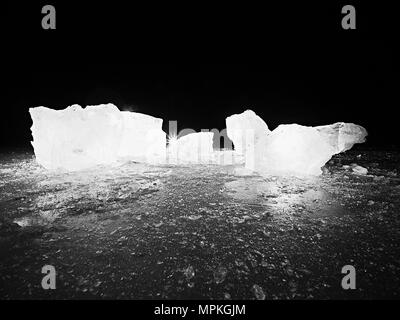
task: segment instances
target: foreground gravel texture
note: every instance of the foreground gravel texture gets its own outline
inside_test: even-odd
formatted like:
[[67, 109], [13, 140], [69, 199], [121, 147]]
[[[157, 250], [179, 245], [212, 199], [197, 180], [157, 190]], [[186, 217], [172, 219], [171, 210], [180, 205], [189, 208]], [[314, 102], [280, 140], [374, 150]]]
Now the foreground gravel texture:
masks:
[[[313, 178], [261, 177], [247, 172], [239, 166], [196, 165], [178, 166], [152, 166], [130, 163], [117, 167], [104, 167], [77, 173], [51, 173], [37, 165], [31, 153], [9, 153], [0, 155], [0, 298], [67, 299], [119, 298], [124, 299], [310, 299], [399, 298], [400, 292], [400, 154], [395, 152], [353, 151], [337, 156], [328, 163], [322, 176]], [[341, 288], [342, 266], [351, 264], [357, 271], [357, 289], [345, 291]], [[43, 290], [41, 267], [47, 264], [53, 265], [57, 272], [57, 290]], [[368, 169], [368, 175], [357, 174], [352, 170], [351, 163], [356, 163]]]

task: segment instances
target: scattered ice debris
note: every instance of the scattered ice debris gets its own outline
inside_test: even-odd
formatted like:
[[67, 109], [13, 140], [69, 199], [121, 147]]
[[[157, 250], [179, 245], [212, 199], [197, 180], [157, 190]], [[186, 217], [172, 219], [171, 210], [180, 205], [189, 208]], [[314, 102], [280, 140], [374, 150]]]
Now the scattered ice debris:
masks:
[[158, 228], [162, 226], [163, 224], [162, 220], [161, 222], [154, 224], [154, 227]]
[[362, 175], [366, 175], [368, 173], [368, 169], [367, 169], [363, 167], [358, 165], [354, 165], [353, 167], [352, 165], [352, 171], [357, 174]]
[[214, 272], [214, 280], [216, 284], [220, 284], [220, 283], [224, 282], [225, 279], [228, 271], [225, 267], [221, 266], [219, 266]]
[[322, 174], [325, 175], [330, 175], [331, 173], [329, 169], [325, 166], [323, 166], [321, 170], [322, 170]]
[[231, 300], [231, 295], [227, 292], [225, 293], [224, 294], [224, 299], [227, 300]]
[[27, 217], [23, 217], [19, 219], [15, 219], [14, 222], [15, 223], [21, 227], [23, 227], [30, 226], [32, 221], [33, 220]]
[[262, 288], [259, 285], [255, 284], [252, 287], [252, 291], [254, 295], [257, 300], [265, 300], [266, 297], [264, 292]]
[[200, 219], [202, 216], [200, 215], [189, 215], [191, 216], [187, 216], [186, 218], [193, 221]]
[[186, 269], [183, 270], [184, 275], [186, 279], [187, 280], [189, 281], [190, 280], [195, 276], [195, 272], [193, 266], [189, 265]]
[[397, 177], [397, 172], [395, 171], [389, 171], [388, 174], [388, 176], [393, 177]]

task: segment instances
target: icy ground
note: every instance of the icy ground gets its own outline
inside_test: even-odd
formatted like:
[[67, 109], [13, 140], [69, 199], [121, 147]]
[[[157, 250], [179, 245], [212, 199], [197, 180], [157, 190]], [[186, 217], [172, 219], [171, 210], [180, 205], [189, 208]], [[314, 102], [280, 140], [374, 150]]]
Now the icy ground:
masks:
[[[0, 298], [116, 298], [225, 299], [400, 298], [400, 154], [392, 152], [370, 152], [350, 151], [332, 158], [322, 176], [307, 179], [270, 177], [264, 178], [249, 174], [237, 166], [198, 165], [178, 166], [154, 166], [129, 163], [121, 167], [95, 169], [79, 173], [51, 173], [36, 165], [32, 153], [8, 153], [0, 156]], [[357, 291], [344, 291], [341, 287], [341, 267], [352, 264], [357, 270]], [[56, 290], [43, 290], [41, 286], [41, 268], [47, 264], [53, 265], [57, 271]], [[356, 163], [368, 169], [368, 175], [358, 175], [342, 165]]]

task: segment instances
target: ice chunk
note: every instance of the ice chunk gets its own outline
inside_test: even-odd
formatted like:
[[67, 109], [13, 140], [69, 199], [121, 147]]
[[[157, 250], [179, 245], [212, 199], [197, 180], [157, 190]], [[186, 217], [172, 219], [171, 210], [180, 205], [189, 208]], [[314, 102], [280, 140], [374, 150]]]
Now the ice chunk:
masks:
[[63, 169], [71, 171], [84, 169], [101, 164], [109, 164], [115, 162], [121, 158], [131, 158], [135, 160], [146, 160], [145, 155], [160, 154], [165, 153], [165, 134], [161, 129], [162, 120], [136, 113], [122, 112], [113, 104], [105, 104], [94, 106], [88, 106], [84, 109], [78, 105], [73, 105], [63, 110], [53, 110], [45, 107], [29, 108], [33, 122], [32, 129], [34, 151], [38, 163], [49, 169]]
[[334, 155], [349, 149], [356, 143], [364, 143], [367, 133], [364, 128], [354, 124], [337, 123], [332, 125], [319, 127], [308, 127], [295, 124], [287, 125], [280, 125], [265, 139], [256, 144], [254, 148], [254, 160], [252, 164], [249, 156], [246, 160], [246, 167], [252, 167], [255, 171], [275, 174], [314, 175], [318, 175], [322, 173], [321, 169], [331, 158]]
[[[269, 174], [318, 175], [322, 173], [321, 169], [330, 158], [335, 154], [348, 150], [356, 143], [360, 143], [364, 142], [368, 132], [362, 127], [351, 123], [336, 123], [332, 125], [313, 127], [302, 126], [297, 124], [281, 125], [272, 131], [264, 130], [260, 126], [260, 118], [253, 113], [247, 111], [239, 115], [235, 115], [227, 118], [227, 126], [228, 135], [234, 142], [239, 144], [238, 152], [244, 152], [245, 156], [245, 167], [263, 174]], [[232, 135], [233, 139], [228, 133], [241, 126], [246, 129], [246, 134], [242, 133], [237, 135]], [[228, 121], [234, 117], [235, 121]], [[250, 128], [254, 128], [252, 134]]]
[[168, 152], [169, 158], [170, 163], [209, 163], [213, 156], [213, 132], [198, 132], [188, 134], [177, 139], [171, 138], [169, 140]]
[[123, 131], [118, 156], [120, 158], [125, 158], [140, 162], [161, 162], [165, 160], [166, 152], [166, 134], [162, 129], [162, 119], [139, 113], [124, 111], [122, 113], [123, 127]]
[[280, 174], [307, 174], [316, 175], [321, 174], [321, 167], [336, 153], [335, 146], [330, 143], [328, 139], [319, 133], [315, 128], [302, 126], [295, 124], [289, 125], [280, 125], [265, 139], [255, 144], [254, 155], [255, 159], [253, 164], [246, 159], [246, 167], [261, 173]]
[[110, 163], [116, 161], [123, 128], [122, 117], [120, 112], [116, 106], [109, 104], [96, 106], [87, 106], [84, 110], [78, 105], [73, 105], [63, 110], [57, 111], [43, 107], [31, 108], [29, 109], [33, 122], [32, 130], [34, 151], [38, 163], [49, 169], [63, 168], [67, 170], [77, 170], [100, 164]]
[[366, 139], [367, 133], [366, 129], [361, 126], [351, 123], [339, 122], [331, 125], [319, 126], [315, 128], [320, 134], [324, 136], [335, 149], [337, 153], [343, 152], [348, 150], [352, 148], [354, 144], [359, 143], [363, 143]]
[[366, 175], [368, 173], [368, 169], [358, 165], [355, 165], [352, 167], [352, 171], [357, 174], [362, 175]]
[[257, 115], [251, 110], [247, 110], [240, 114], [235, 114], [226, 118], [227, 136], [232, 140], [236, 152], [244, 155], [246, 152], [246, 144], [250, 144], [255, 143], [260, 139], [264, 138], [270, 131], [266, 123]]

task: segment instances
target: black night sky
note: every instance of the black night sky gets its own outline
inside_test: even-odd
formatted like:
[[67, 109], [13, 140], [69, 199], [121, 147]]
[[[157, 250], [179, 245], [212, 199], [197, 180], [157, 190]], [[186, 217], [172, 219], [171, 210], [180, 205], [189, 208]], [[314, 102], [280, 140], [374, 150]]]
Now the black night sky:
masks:
[[396, 109], [398, 105], [396, 92], [398, 75], [394, 70], [395, 58], [393, 48], [396, 38], [390, 8], [377, 14], [372, 6], [354, 4], [357, 9], [357, 30], [342, 30], [341, 25], [341, 2], [324, 5], [320, 4], [244, 5], [220, 5], [193, 2], [191, 6], [175, 4], [123, 4], [115, 2], [88, 5], [54, 2], [57, 12], [57, 30], [41, 30], [41, 10], [42, 2], [8, 6], [15, 15], [8, 21], [3, 49], [7, 52], [3, 62], [4, 89], [6, 98], [3, 102], [0, 128], [1, 146], [29, 146], [31, 121], [27, 108], [41, 105], [59, 110], [73, 104], [85, 105], [112, 102], [120, 108], [145, 113], [168, 120], [177, 120], [179, 129], [225, 128], [225, 117], [251, 108], [263, 118], [271, 129], [282, 123], [298, 123], [304, 125], [317, 125], [330, 124], [338, 121], [353, 122], [367, 128], [369, 134], [367, 147], [390, 147], [398, 144]]

